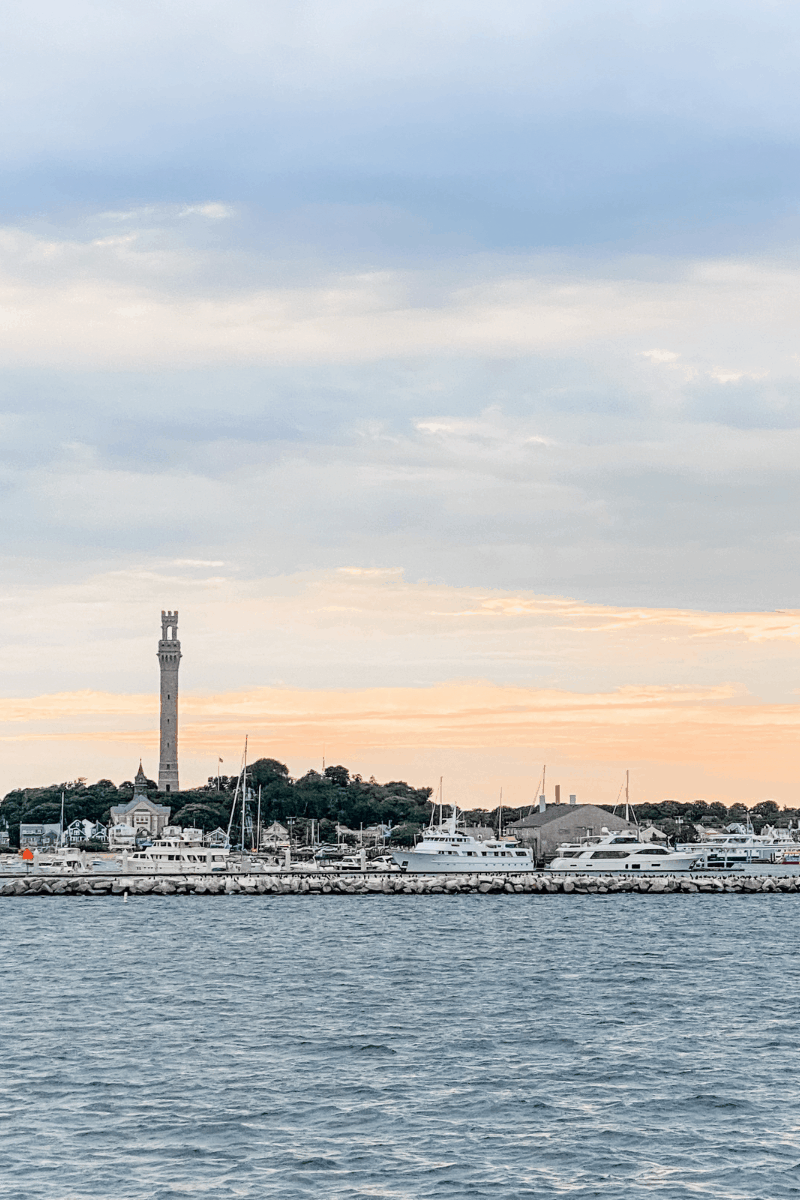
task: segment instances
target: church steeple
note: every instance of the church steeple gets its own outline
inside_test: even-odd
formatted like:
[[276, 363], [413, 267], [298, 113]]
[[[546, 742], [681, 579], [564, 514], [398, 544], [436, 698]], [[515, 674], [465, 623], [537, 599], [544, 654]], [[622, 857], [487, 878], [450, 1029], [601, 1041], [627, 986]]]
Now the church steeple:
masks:
[[143, 770], [141, 758], [139, 767], [134, 779], [134, 796], [147, 795], [147, 778]]

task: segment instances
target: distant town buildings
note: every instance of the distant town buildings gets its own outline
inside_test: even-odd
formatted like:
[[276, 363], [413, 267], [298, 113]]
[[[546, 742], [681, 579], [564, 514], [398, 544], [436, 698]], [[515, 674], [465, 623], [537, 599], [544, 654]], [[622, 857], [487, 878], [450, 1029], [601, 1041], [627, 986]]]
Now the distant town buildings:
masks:
[[67, 826], [64, 832], [64, 842], [68, 845], [73, 846], [89, 841], [108, 843], [108, 828], [100, 822], [96, 822], [86, 819], [76, 819]]
[[[263, 828], [261, 832], [261, 845], [269, 847], [277, 847], [289, 844], [289, 829], [277, 821], [273, 821], [270, 825]], [[219, 830], [220, 834], [225, 831]]]
[[506, 831], [515, 834], [523, 845], [534, 847], [537, 860], [553, 856], [561, 843], [576, 841], [585, 836], [599, 835], [604, 826], [610, 831], [637, 829], [635, 824], [591, 804], [560, 804], [549, 804], [544, 808], [506, 826]]
[[110, 848], [129, 848], [135, 845], [136, 838], [144, 836], [150, 839], [160, 836], [169, 821], [170, 808], [156, 803], [147, 797], [147, 780], [141, 762], [134, 781], [134, 794], [132, 800], [125, 805], [111, 806], [108, 839]]
[[20, 849], [51, 849], [57, 846], [61, 830], [59, 823], [20, 823]]

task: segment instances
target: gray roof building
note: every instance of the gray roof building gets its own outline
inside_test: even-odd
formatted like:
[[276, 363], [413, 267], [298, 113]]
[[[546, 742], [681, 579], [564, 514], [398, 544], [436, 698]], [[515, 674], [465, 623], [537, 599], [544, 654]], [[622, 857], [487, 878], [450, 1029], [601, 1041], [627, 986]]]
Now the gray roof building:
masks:
[[147, 781], [141, 762], [134, 781], [134, 794], [132, 800], [125, 805], [113, 806], [110, 811], [110, 842], [114, 842], [116, 833], [115, 826], [131, 827], [138, 833], [156, 837], [160, 835], [165, 825], [169, 824], [170, 808], [156, 803], [148, 798], [146, 794]]
[[534, 848], [537, 858], [548, 858], [554, 855], [559, 844], [576, 840], [587, 835], [599, 835], [603, 826], [609, 830], [634, 830], [636, 825], [595, 805], [587, 804], [548, 804], [544, 811], [534, 811], [528, 816], [506, 826], [506, 830], [518, 837], [523, 844]]

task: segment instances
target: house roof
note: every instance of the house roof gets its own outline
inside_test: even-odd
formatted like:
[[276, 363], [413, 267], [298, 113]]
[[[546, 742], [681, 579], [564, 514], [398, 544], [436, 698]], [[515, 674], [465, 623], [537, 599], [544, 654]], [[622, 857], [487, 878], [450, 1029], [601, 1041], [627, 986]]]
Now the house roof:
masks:
[[147, 807], [152, 811], [159, 814], [165, 814], [168, 818], [171, 811], [169, 807], [156, 804], [151, 800], [144, 796], [136, 796], [131, 801], [124, 805], [114, 806], [110, 810], [113, 816], [121, 816], [130, 812], [137, 808]]
[[550, 823], [556, 820], [563, 820], [567, 817], [583, 812], [587, 817], [591, 814], [600, 814], [609, 820], [621, 821], [625, 827], [634, 827], [631, 822], [624, 822], [623, 818], [619, 818], [595, 805], [587, 804], [575, 805], [554, 804], [546, 806], [545, 811], [534, 811], [528, 816], [506, 826], [507, 829], [536, 828]]

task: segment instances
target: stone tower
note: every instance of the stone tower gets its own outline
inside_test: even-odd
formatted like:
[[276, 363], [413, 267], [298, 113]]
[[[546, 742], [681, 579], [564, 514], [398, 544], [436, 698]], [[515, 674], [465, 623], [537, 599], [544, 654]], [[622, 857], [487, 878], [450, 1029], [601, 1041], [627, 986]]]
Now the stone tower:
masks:
[[178, 639], [178, 612], [161, 611], [162, 634], [158, 647], [158, 656], [160, 667], [160, 752], [158, 782], [159, 790], [163, 792], [179, 792], [178, 755], [178, 676], [181, 653], [180, 643]]

